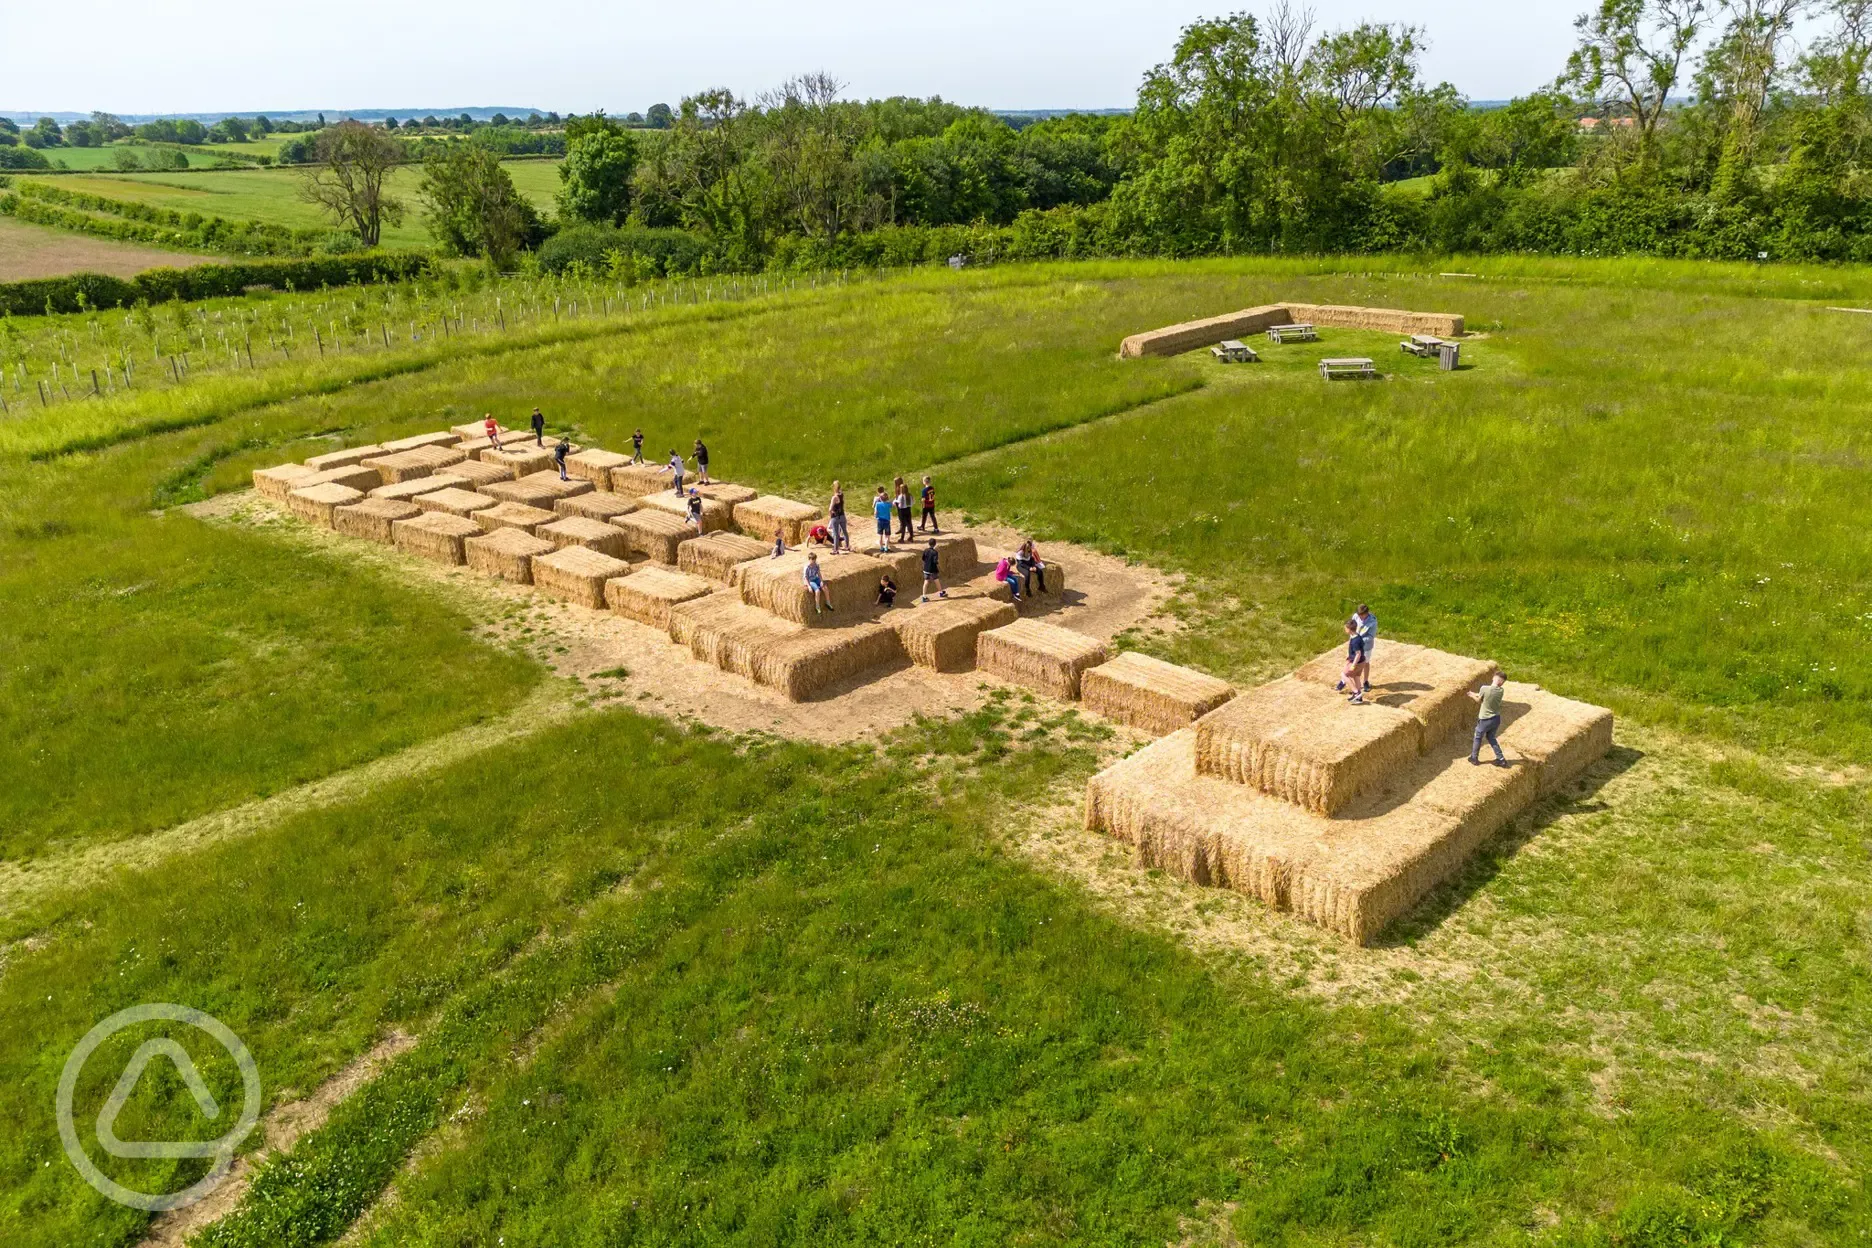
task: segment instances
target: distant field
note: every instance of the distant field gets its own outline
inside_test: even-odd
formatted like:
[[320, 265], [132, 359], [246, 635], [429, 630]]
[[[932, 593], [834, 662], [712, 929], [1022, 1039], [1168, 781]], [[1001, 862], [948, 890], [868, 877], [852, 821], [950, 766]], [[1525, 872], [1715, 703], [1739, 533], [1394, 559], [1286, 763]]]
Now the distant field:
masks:
[[91, 272], [127, 277], [153, 267], [194, 265], [211, 261], [211, 256], [161, 250], [140, 245], [50, 229], [0, 216], [0, 282], [56, 276], [76, 272]]

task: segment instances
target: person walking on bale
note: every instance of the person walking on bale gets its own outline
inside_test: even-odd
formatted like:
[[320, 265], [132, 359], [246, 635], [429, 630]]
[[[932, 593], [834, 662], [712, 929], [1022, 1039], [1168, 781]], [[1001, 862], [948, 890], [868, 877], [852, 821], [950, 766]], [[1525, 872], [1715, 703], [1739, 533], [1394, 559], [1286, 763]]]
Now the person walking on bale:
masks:
[[848, 554], [852, 551], [845, 505], [845, 498], [841, 483], [835, 480], [828, 506], [828, 520], [832, 545], [832, 554], [837, 555], [842, 547]]
[[569, 441], [563, 435], [557, 442], [552, 453], [555, 466], [562, 481], [569, 480], [566, 465], [566, 459], [571, 449]]
[[807, 561], [803, 569], [803, 582], [808, 590], [815, 609], [815, 614], [834, 611], [825, 587], [822, 573], [816, 553], [809, 553]]
[[1351, 704], [1363, 704], [1364, 677], [1368, 671], [1362, 640], [1358, 634], [1355, 619], [1349, 619], [1343, 624], [1347, 637], [1347, 650], [1345, 663], [1341, 677], [1335, 686], [1335, 691], [1344, 691], [1349, 683], [1352, 688]]
[[1498, 739], [1502, 723], [1501, 709], [1505, 691], [1505, 675], [1498, 671], [1489, 682], [1476, 691], [1470, 691], [1468, 695], [1479, 704], [1479, 715], [1475, 726], [1469, 762], [1473, 765], [1480, 765], [1480, 751], [1485, 741], [1494, 752], [1494, 765], [1505, 768], [1508, 764]]
[[698, 480], [700, 484], [711, 484], [709, 472], [709, 456], [708, 449], [701, 439], [697, 438], [694, 444], [693, 458], [697, 467]]
[[891, 553], [891, 528], [893, 506], [886, 494], [885, 487], [881, 485], [876, 487], [873, 505], [880, 553]]
[[544, 447], [543, 437], [545, 422], [541, 409], [535, 406], [531, 415], [531, 427], [536, 439], [536, 446]]
[[1367, 603], [1360, 603], [1352, 619], [1355, 632], [1360, 641], [1363, 650], [1364, 670], [1361, 691], [1367, 693], [1371, 690], [1370, 673], [1370, 666], [1374, 658], [1378, 627], [1376, 619]]
[[699, 536], [704, 531], [704, 508], [703, 501], [696, 487], [691, 486], [689, 491], [687, 503], [686, 515], [687, 523], [696, 530]]
[[917, 528], [919, 533], [924, 532], [926, 524], [930, 533], [941, 533], [937, 521], [935, 507], [936, 496], [931, 477], [925, 474], [922, 479], [921, 493], [921, 514]]
[[633, 451], [631, 461], [632, 465], [641, 465], [645, 463], [643, 455], [644, 433], [639, 427], [634, 432], [632, 436]]
[[490, 412], [484, 415], [484, 432], [492, 447], [496, 450], [500, 449], [499, 433], [500, 429], [498, 423]]
[[931, 538], [921, 555], [923, 583], [920, 601], [927, 603], [933, 584], [939, 598], [947, 598], [946, 590], [940, 578], [940, 552], [936, 540]]
[[895, 492], [893, 500], [898, 527], [897, 540], [901, 542], [913, 541], [914, 535], [912, 527], [912, 499], [904, 478], [900, 476], [895, 479]]
[[673, 490], [676, 495], [684, 495], [685, 461], [681, 455], [673, 449], [669, 453], [670, 459], [659, 472], [670, 472], [673, 477]]

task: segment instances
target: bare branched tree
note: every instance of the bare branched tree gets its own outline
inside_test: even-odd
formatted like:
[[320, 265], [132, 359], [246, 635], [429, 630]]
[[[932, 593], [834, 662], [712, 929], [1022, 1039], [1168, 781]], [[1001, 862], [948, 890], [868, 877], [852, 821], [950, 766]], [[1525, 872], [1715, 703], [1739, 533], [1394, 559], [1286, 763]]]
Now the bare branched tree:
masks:
[[400, 225], [404, 205], [386, 192], [385, 185], [391, 171], [403, 159], [404, 149], [400, 141], [382, 129], [349, 119], [319, 132], [315, 144], [316, 160], [304, 173], [301, 191], [303, 198], [325, 210], [339, 225], [352, 227], [366, 247], [379, 244], [383, 224]]

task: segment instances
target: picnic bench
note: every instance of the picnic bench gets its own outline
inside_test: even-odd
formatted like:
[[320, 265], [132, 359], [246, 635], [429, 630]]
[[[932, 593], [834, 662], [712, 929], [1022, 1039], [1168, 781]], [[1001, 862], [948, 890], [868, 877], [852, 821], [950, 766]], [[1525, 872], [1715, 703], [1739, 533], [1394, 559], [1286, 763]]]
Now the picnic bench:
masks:
[[1421, 358], [1428, 358], [1436, 353], [1445, 340], [1433, 335], [1416, 334], [1399, 343], [1400, 352], [1414, 355]]
[[1223, 363], [1258, 362], [1258, 355], [1252, 348], [1237, 340], [1226, 340], [1210, 349], [1214, 358]]
[[1379, 377], [1372, 359], [1360, 357], [1322, 359], [1319, 363], [1319, 369], [1322, 379], [1330, 380], [1343, 377], [1375, 379]]
[[1269, 340], [1276, 343], [1317, 341], [1318, 336], [1313, 324], [1289, 324], [1273, 326], [1266, 331]]

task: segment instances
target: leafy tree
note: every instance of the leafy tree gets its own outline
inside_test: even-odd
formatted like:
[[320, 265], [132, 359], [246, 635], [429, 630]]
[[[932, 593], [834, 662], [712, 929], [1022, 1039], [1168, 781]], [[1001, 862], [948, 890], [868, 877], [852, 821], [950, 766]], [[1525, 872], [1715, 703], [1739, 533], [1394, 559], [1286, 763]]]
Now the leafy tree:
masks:
[[63, 136], [66, 143], [73, 147], [82, 148], [101, 146], [103, 142], [102, 135], [88, 121], [75, 121], [65, 126]]
[[274, 124], [264, 115], [260, 115], [255, 118], [253, 127], [255, 132], [263, 136], [273, 133], [275, 129]]
[[102, 136], [104, 142], [111, 142], [130, 137], [133, 132], [132, 128], [116, 116], [107, 112], [95, 111], [90, 116], [90, 123]]
[[651, 105], [646, 115], [647, 125], [653, 129], [669, 129], [674, 125], [675, 117], [669, 105], [661, 103]]
[[1579, 40], [1557, 85], [1574, 88], [1603, 108], [1618, 106], [1626, 110], [1636, 128], [1641, 162], [1649, 163], [1654, 156], [1657, 127], [1707, 13], [1705, 0], [1602, 0], [1598, 8], [1575, 19]]
[[446, 250], [459, 255], [484, 255], [498, 268], [507, 268], [518, 251], [541, 233], [537, 211], [516, 191], [510, 175], [495, 153], [476, 144], [454, 143], [433, 149], [425, 161], [419, 193], [429, 208], [429, 229]]
[[34, 126], [23, 133], [22, 138], [26, 146], [39, 149], [60, 146], [63, 142], [63, 135], [61, 129], [52, 117], [40, 117]]
[[633, 180], [639, 155], [637, 140], [623, 125], [599, 113], [587, 118], [572, 118], [565, 127], [566, 158], [558, 170], [562, 185], [555, 200], [561, 218], [600, 224], [621, 225], [631, 210]]
[[351, 119], [318, 132], [314, 149], [314, 164], [302, 178], [301, 197], [321, 208], [339, 224], [352, 227], [365, 247], [379, 245], [383, 223], [401, 224], [403, 203], [386, 192], [385, 181], [404, 153], [399, 141], [381, 129]]

